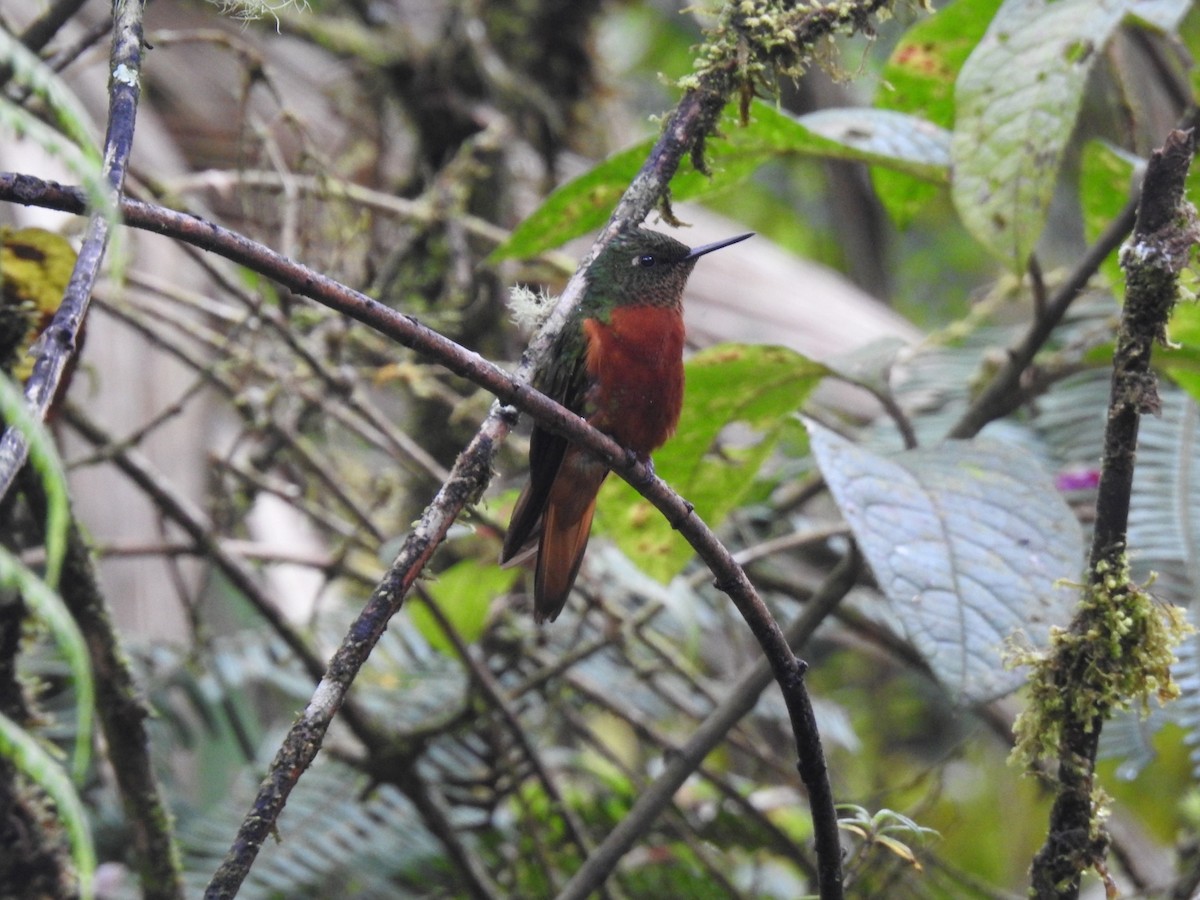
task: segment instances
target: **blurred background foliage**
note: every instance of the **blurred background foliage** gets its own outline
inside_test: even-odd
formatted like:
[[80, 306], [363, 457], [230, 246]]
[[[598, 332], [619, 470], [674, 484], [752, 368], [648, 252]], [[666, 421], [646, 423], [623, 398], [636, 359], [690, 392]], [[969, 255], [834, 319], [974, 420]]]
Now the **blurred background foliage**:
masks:
[[[673, 190], [688, 244], [753, 228], [756, 240], [705, 260], [688, 288], [689, 386], [681, 432], [655, 462], [738, 553], [782, 623], [795, 619], [849, 545], [849, 531], [821, 485], [800, 411], [883, 455], [905, 446], [899, 419], [925, 447], [940, 441], [1129, 197], [1142, 158], [1196, 108], [1197, 11], [1187, 2], [1104, 3], [1104, 16], [1014, 0], [951, 0], [931, 13], [902, 3], [865, 38], [831, 41], [805, 76], [752, 103], [745, 124], [732, 106], [709, 148], [710, 178], [683, 166]], [[176, 820], [190, 896], [200, 891], [227, 850], [267, 762], [315, 683], [294, 645], [323, 662], [483, 415], [491, 397], [360, 326], [246, 272], [156, 236], [128, 235], [120, 279], [104, 285], [58, 435], [105, 589], [152, 708], [153, 750]], [[513, 282], [560, 288], [654, 139], [718, 6], [649, 0], [318, 0], [244, 21], [199, 0], [156, 0], [146, 12], [147, 63], [129, 193], [217, 220], [416, 317], [485, 357], [512, 367], [527, 342], [506, 303]], [[380, 644], [351, 695], [376, 725], [370, 737], [337, 723], [241, 892], [244, 897], [551, 897], [758, 658], [754, 641], [682, 541], [626, 486], [610, 478], [576, 595], [553, 627], [533, 626], [525, 572], [496, 568], [499, 535], [524, 473], [524, 439], [505, 447], [493, 489], [457, 529]], [[844, 827], [851, 897], [1014, 897], [1046, 829], [1048, 792], [1005, 762], [1020, 696], [978, 697], [951, 690], [868, 571], [803, 649]], [[795, 897], [814, 891], [810, 825], [784, 706], [769, 688], [708, 757], [609, 879], [611, 897]], [[1118, 722], [1106, 734], [1105, 788], [1113, 797], [1114, 872], [1131, 896], [1187, 897], [1200, 878], [1198, 645], [1180, 649], [1181, 702]], [[1113, 253], [1026, 373], [1018, 403], [986, 433], [1018, 448], [1087, 526], [1106, 407], [1107, 368], [1121, 288]], [[1191, 604], [1200, 575], [1198, 312], [1182, 304], [1163, 355], [1165, 413], [1145, 426], [1131, 538], [1137, 571], [1166, 603]], [[33, 45], [31, 23], [49, 8], [69, 13], [33, 49], [70, 89], [99, 137], [108, 54], [104, 3], [0, 8], [3, 30]], [[75, 693], [49, 634], [35, 629], [0, 646], [19, 666], [28, 729], [70, 747]], [[101, 866], [97, 886], [104, 896], [133, 896], [128, 834], [107, 761], [98, 759], [82, 792]], [[77, 167], [29, 128], [11, 130], [0, 167], [71, 182]], [[55, 105], [10, 63], [1, 122], [56, 122]], [[996, 14], [1021, 35], [1045, 35], [1006, 63], [976, 53]], [[1018, 92], [1063, 40], [1079, 63], [1038, 97]], [[76, 235], [73, 220], [5, 206], [0, 222]], [[988, 89], [1012, 101], [1011, 120], [987, 123]], [[986, 180], [990, 190], [964, 195], [968, 177]], [[1002, 194], [1014, 215], [988, 205]]]

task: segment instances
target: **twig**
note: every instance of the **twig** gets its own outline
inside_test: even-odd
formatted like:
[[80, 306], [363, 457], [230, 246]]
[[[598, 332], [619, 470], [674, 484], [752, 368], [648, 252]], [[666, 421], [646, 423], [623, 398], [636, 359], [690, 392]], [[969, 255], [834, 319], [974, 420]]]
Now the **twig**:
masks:
[[[60, 0], [50, 5], [39, 17], [29, 24], [20, 37], [21, 43], [28, 49], [34, 52], [40, 51], [77, 12], [87, 0]], [[0, 85], [6, 83], [12, 74], [9, 66], [0, 67]]]
[[[1132, 238], [1121, 256], [1127, 279], [1126, 299], [1116, 345], [1095, 527], [1084, 594], [1068, 633], [1057, 637], [1048, 657], [1035, 668], [1031, 708], [1037, 721], [1021, 735], [1042, 742], [1047, 721], [1057, 730], [1058, 783], [1046, 841], [1030, 868], [1033, 897], [1076, 899], [1083, 870], [1092, 866], [1103, 875], [1107, 841], [1100, 820], [1094, 782], [1095, 762], [1101, 727], [1113, 708], [1128, 701], [1133, 692], [1148, 693], [1151, 676], [1158, 679], [1162, 691], [1169, 685], [1170, 635], [1164, 633], [1160, 610], [1145, 591], [1129, 583], [1126, 538], [1140, 415], [1159, 410], [1156, 380], [1149, 367], [1153, 343], [1165, 341], [1167, 321], [1176, 299], [1178, 276], [1200, 234], [1195, 212], [1184, 199], [1185, 180], [1194, 150], [1193, 131], [1172, 131], [1162, 147], [1150, 156]], [[1060, 698], [1056, 704], [1040, 704], [1044, 692]]]
[[[42, 335], [32, 373], [26, 385], [26, 400], [42, 422], [57, 394], [68, 364], [77, 351], [79, 337], [105, 253], [112, 225], [110, 214], [98, 209], [92, 215], [61, 304], [49, 326]], [[122, 192], [133, 136], [140, 90], [143, 0], [127, 0], [117, 4], [113, 28], [113, 48], [110, 56], [109, 113], [103, 160], [103, 179], [115, 209]], [[28, 443], [18, 428], [8, 427], [0, 440], [0, 499], [9, 494], [28, 456]]]
[[1028, 331], [1018, 344], [1008, 349], [1005, 363], [947, 434], [949, 439], [966, 439], [974, 436], [987, 424], [1017, 409], [1022, 402], [1021, 379], [1034, 358], [1109, 254], [1119, 246], [1133, 226], [1137, 205], [1136, 197], [1131, 199], [1079, 261], [1075, 268], [1034, 317]]

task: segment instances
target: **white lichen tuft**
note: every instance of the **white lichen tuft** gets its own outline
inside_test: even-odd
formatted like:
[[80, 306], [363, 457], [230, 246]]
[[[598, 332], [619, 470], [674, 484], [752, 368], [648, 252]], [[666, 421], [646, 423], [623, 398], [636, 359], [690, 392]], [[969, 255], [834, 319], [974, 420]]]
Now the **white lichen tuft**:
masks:
[[513, 285], [510, 290], [510, 299], [509, 304], [513, 321], [522, 329], [531, 332], [539, 328], [553, 309], [557, 299], [546, 291], [544, 287], [535, 289], [525, 285]]
[[309, 8], [308, 0], [208, 0], [211, 4], [216, 6], [221, 14], [245, 21], [251, 21], [265, 18], [269, 16], [275, 18], [278, 30], [279, 24], [279, 12], [293, 7], [297, 12], [306, 12]]

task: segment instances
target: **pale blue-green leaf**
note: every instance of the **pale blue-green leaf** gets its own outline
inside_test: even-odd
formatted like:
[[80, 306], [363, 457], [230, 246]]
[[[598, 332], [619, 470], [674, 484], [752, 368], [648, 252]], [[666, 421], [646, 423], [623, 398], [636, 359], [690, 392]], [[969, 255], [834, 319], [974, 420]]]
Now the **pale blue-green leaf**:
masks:
[[0, 755], [11, 762], [16, 769], [42, 788], [55, 803], [57, 816], [67, 834], [79, 882], [79, 892], [85, 898], [92, 897], [92, 883], [96, 865], [96, 859], [87, 819], [82, 802], [64, 771], [35, 738], [6, 716], [0, 712]]
[[1044, 646], [1050, 625], [1069, 621], [1075, 593], [1055, 584], [1058, 579], [1078, 579], [1084, 557], [1080, 526], [1046, 474], [1020, 450], [992, 441], [954, 442], [884, 457], [859, 447], [821, 426], [808, 422], [812, 450], [829, 487], [871, 567], [901, 629], [950, 691], [964, 701], [983, 701], [1009, 692], [1020, 685], [1024, 675], [1003, 665], [1004, 646], [1011, 638], [1024, 646]]
[[1132, 553], [1135, 579], [1147, 579], [1153, 571], [1157, 577], [1151, 589], [1161, 600], [1182, 605], [1192, 602], [1200, 588], [1200, 407], [1184, 392], [1163, 387], [1161, 415], [1142, 419], [1139, 432], [1137, 463], [1130, 505], [1128, 527], [1128, 545]]
[[840, 157], [875, 163], [937, 183], [946, 183], [950, 161], [951, 132], [922, 118], [893, 110], [856, 107], [819, 110], [799, 117], [796, 122], [815, 134], [842, 145], [846, 150]]
[[76, 698], [76, 744], [73, 763], [73, 773], [77, 782], [83, 784], [90, 754], [95, 697], [90, 661], [84, 639], [74, 619], [58, 594], [5, 548], [0, 547], [0, 585], [19, 591], [34, 617], [48, 629], [53, 637], [70, 669]]
[[1192, 5], [1192, 0], [1136, 0], [1131, 5], [1129, 10], [1132, 15], [1152, 26], [1164, 32], [1171, 32], [1176, 29]]
[[957, 116], [951, 147], [953, 170], [952, 195], [963, 224], [982, 243], [1016, 270], [1022, 271], [1043, 230], [1065, 148], [1080, 109], [1089, 71], [1134, 0], [1006, 0], [960, 73], [955, 92]]

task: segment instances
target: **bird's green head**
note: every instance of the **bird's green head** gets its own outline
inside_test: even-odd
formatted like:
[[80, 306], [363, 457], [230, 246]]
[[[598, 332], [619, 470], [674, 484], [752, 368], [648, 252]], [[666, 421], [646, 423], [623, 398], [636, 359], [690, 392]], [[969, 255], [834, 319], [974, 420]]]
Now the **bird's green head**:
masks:
[[749, 233], [693, 249], [665, 234], [641, 228], [632, 228], [618, 234], [602, 251], [589, 269], [588, 285], [580, 307], [586, 316], [602, 316], [614, 307], [635, 306], [680, 307], [686, 281], [700, 256], [750, 237]]

